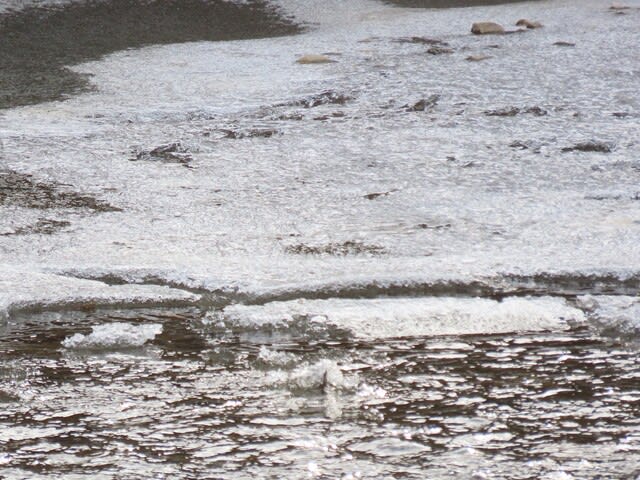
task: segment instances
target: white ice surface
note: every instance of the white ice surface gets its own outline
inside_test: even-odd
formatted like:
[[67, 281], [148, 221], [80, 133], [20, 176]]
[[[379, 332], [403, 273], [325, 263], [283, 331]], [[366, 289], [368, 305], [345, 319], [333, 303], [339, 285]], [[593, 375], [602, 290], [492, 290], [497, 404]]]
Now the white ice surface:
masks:
[[276, 325], [287, 325], [302, 316], [315, 323], [332, 325], [351, 331], [355, 336], [371, 339], [434, 335], [453, 335], [551, 330], [560, 330], [568, 328], [570, 322], [583, 322], [585, 317], [582, 311], [567, 305], [562, 298], [507, 298], [501, 302], [477, 298], [402, 298], [362, 299], [300, 300], [285, 302], [274, 302], [261, 306], [237, 305], [226, 307], [220, 316], [227, 325], [248, 328], [257, 328]]
[[[361, 283], [405, 283], [452, 279], [465, 280], [508, 273], [564, 272], [569, 273], [612, 272], [622, 276], [640, 272], [640, 201], [635, 200], [640, 176], [640, 49], [640, 9], [614, 16], [607, 2], [556, 0], [489, 7], [442, 10], [396, 9], [377, 2], [321, 2], [278, 0], [283, 7], [316, 26], [300, 36], [272, 39], [158, 46], [122, 52], [73, 68], [90, 74], [98, 90], [68, 100], [9, 110], [0, 115], [1, 165], [97, 197], [123, 209], [122, 213], [42, 212], [38, 216], [68, 220], [72, 226], [54, 235], [0, 235], [0, 301], [5, 305], [75, 302], [79, 291], [93, 302], [138, 295], [181, 295], [154, 287], [113, 287], [67, 279], [57, 274], [115, 275], [134, 282], [150, 276], [193, 287], [234, 289], [254, 292]], [[287, 253], [285, 248], [299, 244], [319, 245], [356, 241], [385, 248], [384, 255], [309, 256]], [[130, 160], [134, 151], [180, 140], [193, 154], [192, 170], [177, 165]], [[467, 33], [474, 20], [493, 20], [512, 26], [521, 17], [542, 21], [545, 28], [516, 35], [477, 37]], [[272, 106], [331, 89], [355, 96], [354, 102], [311, 109]], [[422, 45], [396, 43], [394, 39], [416, 35], [441, 38], [457, 50], [451, 55], [429, 56]], [[215, 129], [275, 128], [283, 134], [270, 138], [222, 139]], [[0, 207], [0, 232], [7, 232], [36, 215], [6, 204]], [[561, 153], [561, 148], [590, 139], [614, 142], [613, 153]], [[548, 111], [547, 116], [486, 117], [485, 109], [538, 106]], [[433, 112], [406, 113], [402, 107], [433, 94], [442, 95]], [[305, 53], [332, 53], [338, 63], [300, 66], [294, 60]], [[516, 139], [539, 147], [540, 154], [507, 146]], [[494, 57], [481, 63], [466, 62], [464, 57], [482, 52]], [[312, 118], [338, 111], [346, 115], [323, 122]], [[277, 120], [281, 114], [301, 113], [303, 120]], [[557, 40], [576, 42], [575, 49], [553, 46]], [[372, 201], [363, 197], [372, 192], [391, 192]], [[613, 112], [628, 112], [628, 118], [612, 117]], [[603, 191], [612, 198], [592, 199]]]
[[132, 285], [118, 285], [110, 286], [102, 282], [64, 277], [59, 275], [31, 271], [12, 268], [6, 266], [1, 270], [0, 281], [0, 319], [14, 310], [34, 308], [50, 308], [63, 307], [67, 305], [85, 306], [92, 305], [109, 305], [138, 306], [147, 304], [160, 305], [190, 304], [197, 302], [201, 296], [181, 290], [160, 286]]

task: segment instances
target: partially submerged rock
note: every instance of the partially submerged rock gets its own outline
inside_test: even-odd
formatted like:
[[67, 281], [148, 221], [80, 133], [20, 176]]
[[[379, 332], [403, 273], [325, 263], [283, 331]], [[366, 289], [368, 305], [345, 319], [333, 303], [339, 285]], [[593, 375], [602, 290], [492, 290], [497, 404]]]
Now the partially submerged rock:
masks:
[[314, 108], [323, 105], [327, 105], [331, 104], [336, 105], [344, 105], [354, 98], [346, 94], [340, 93], [330, 90], [318, 94], [305, 98], [282, 104], [275, 105], [278, 107], [300, 106], [304, 108]]
[[534, 153], [540, 153], [542, 145], [540, 142], [531, 141], [525, 141], [525, 142], [517, 140], [509, 144], [509, 147], [512, 148], [522, 150], [530, 150]]
[[234, 139], [257, 138], [268, 138], [272, 137], [281, 133], [277, 129], [264, 128], [262, 129], [234, 130], [232, 129], [219, 129], [220, 132], [223, 133], [223, 138]]
[[585, 142], [579, 143], [571, 147], [566, 147], [562, 149], [562, 152], [575, 152], [573, 151], [582, 152], [609, 153], [613, 151], [614, 145], [608, 142], [592, 141]]
[[505, 30], [500, 24], [493, 22], [477, 22], [472, 25], [471, 32], [476, 35], [487, 34], [504, 34]]
[[335, 63], [336, 61], [325, 55], [317, 54], [308, 54], [304, 55], [296, 60], [296, 63], [301, 64], [320, 64]]
[[575, 47], [576, 44], [572, 42], [562, 41], [558, 41], [553, 43], [554, 46], [567, 47]]
[[442, 224], [432, 224], [422, 223], [417, 225], [416, 224], [416, 228], [427, 230], [439, 230], [448, 229], [452, 227], [452, 224], [448, 223]]
[[188, 167], [192, 159], [188, 149], [179, 142], [175, 142], [167, 144], [161, 145], [150, 150], [137, 151], [132, 161], [138, 161], [142, 160], [147, 161], [157, 161], [165, 163], [177, 163]]
[[438, 45], [430, 47], [427, 51], [427, 53], [431, 55], [451, 54], [455, 51], [454, 50], [450, 48], [442, 46], [436, 46]]
[[422, 99], [412, 105], [406, 105], [402, 108], [405, 108], [407, 112], [422, 112], [426, 110], [430, 110], [436, 106], [440, 98], [440, 95], [434, 94], [425, 99]]
[[528, 29], [533, 29], [542, 28], [543, 26], [540, 22], [527, 20], [528, 19], [521, 19], [516, 22], [516, 26], [522, 27], [526, 27]]
[[446, 47], [450, 45], [446, 42], [438, 39], [427, 38], [429, 37], [424, 37], [412, 36], [414, 37], [409, 37], [397, 39], [396, 42], [401, 43], [406, 43], [427, 45], [436, 46], [444, 46]]
[[391, 190], [389, 191], [383, 192], [379, 192], [371, 193], [364, 195], [364, 198], [370, 200], [374, 200], [378, 198], [387, 196], [398, 190]]
[[318, 121], [324, 121], [335, 118], [343, 118], [347, 115], [345, 113], [340, 111], [336, 111], [326, 115], [321, 115], [313, 118], [313, 120]]
[[360, 241], [350, 241], [339, 243], [332, 243], [320, 245], [312, 245], [302, 244], [292, 245], [285, 248], [285, 252], [292, 254], [319, 255], [346, 256], [349, 255], [380, 255], [386, 253], [386, 249], [379, 245], [374, 245], [366, 244]]
[[511, 107], [500, 109], [484, 111], [484, 115], [489, 116], [512, 117], [521, 114], [532, 114], [536, 116], [543, 116], [547, 115], [547, 111], [537, 106], [532, 107], [523, 108], [515, 107]]

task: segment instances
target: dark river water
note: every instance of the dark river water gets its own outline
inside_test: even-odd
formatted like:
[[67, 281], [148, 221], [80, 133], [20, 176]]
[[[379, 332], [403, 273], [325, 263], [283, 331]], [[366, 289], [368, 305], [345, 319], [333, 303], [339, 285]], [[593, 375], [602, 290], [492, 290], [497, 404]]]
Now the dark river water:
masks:
[[312, 327], [304, 322], [277, 327], [219, 328], [206, 322], [196, 309], [51, 313], [16, 318], [0, 329], [0, 406], [0, 478], [372, 478], [635, 479], [640, 471], [640, 356], [637, 349], [603, 337], [585, 326], [558, 333], [421, 337], [365, 341], [339, 329]]

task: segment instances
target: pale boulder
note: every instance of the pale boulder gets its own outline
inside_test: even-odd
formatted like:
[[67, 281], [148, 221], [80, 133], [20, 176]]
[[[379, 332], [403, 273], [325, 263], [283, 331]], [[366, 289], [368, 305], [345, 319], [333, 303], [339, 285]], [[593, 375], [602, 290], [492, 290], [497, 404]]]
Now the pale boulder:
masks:
[[297, 59], [296, 62], [300, 64], [319, 64], [334, 63], [336, 62], [326, 55], [312, 54], [307, 54]]
[[467, 57], [466, 56], [466, 60], [472, 62], [478, 62], [486, 60], [493, 58], [492, 56], [486, 55], [472, 55]]
[[504, 28], [500, 25], [496, 23], [492, 22], [477, 22], [472, 25], [471, 32], [474, 34], [504, 34], [505, 32]]

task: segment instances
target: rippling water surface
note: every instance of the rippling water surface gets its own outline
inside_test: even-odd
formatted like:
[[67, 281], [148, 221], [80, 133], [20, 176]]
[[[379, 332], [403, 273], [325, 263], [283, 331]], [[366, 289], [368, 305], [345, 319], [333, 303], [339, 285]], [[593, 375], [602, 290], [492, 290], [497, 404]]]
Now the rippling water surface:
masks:
[[2, 449], [0, 475], [9, 478], [203, 478], [452, 478], [636, 478], [640, 461], [640, 367], [638, 351], [580, 325], [561, 332], [518, 334], [361, 339], [346, 330], [302, 321], [255, 327], [223, 326], [193, 309], [149, 311], [109, 311], [89, 313], [51, 313], [18, 318], [2, 330], [0, 385], [0, 445]]

